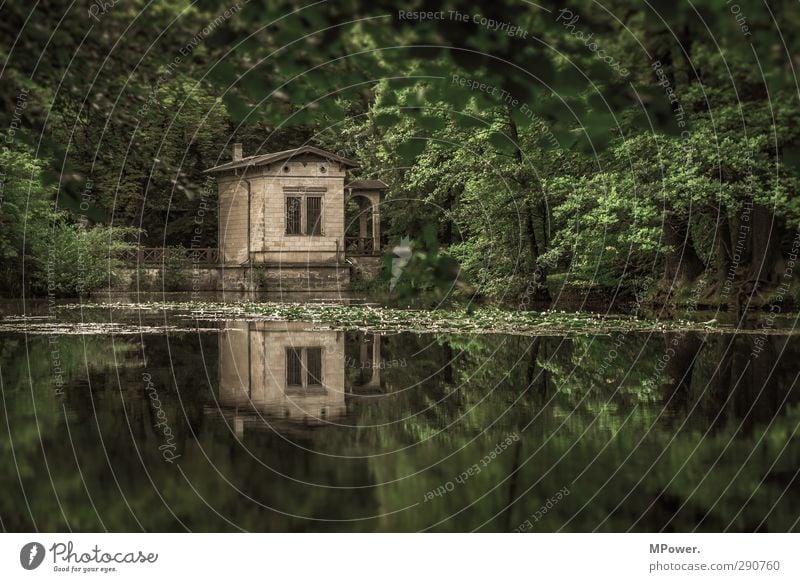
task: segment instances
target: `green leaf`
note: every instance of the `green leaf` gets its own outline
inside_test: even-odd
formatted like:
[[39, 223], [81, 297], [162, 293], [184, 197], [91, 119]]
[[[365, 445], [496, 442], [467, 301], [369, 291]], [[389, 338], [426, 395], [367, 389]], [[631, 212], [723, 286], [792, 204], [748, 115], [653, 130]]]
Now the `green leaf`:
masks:
[[427, 140], [424, 138], [415, 137], [407, 140], [398, 146], [396, 150], [398, 155], [406, 164], [411, 165], [420, 153], [424, 150]]

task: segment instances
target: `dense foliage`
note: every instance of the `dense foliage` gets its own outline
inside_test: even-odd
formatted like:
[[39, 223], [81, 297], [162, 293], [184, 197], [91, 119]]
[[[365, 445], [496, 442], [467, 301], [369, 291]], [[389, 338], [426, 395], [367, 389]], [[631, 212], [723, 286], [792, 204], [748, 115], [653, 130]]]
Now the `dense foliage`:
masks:
[[[3, 5], [0, 128], [3, 132], [0, 248], [5, 291], [17, 292], [26, 284], [41, 292], [48, 250], [57, 247], [67, 261], [79, 244], [113, 271], [109, 250], [84, 238], [95, 226], [125, 229], [96, 231], [95, 239], [155, 247], [190, 245], [199, 208], [214, 200], [202, 170], [228, 158], [232, 141], [242, 142], [248, 155], [311, 143], [360, 160], [360, 178], [381, 178], [391, 186], [383, 207], [385, 242], [390, 248], [409, 238], [414, 259], [398, 294], [438, 289], [515, 300], [527, 296], [544, 299], [567, 288], [630, 292], [646, 288], [659, 300], [703, 282], [703, 299], [723, 303], [764, 302], [772, 298], [790, 269], [800, 217], [797, 195], [800, 112], [792, 55], [797, 54], [800, 17], [788, 0], [737, 2], [738, 14], [711, 0], [639, 5], [613, 0], [604, 11], [588, 0], [578, 0], [565, 8], [548, 1], [535, 5], [508, 0], [478, 5], [461, 0], [439, 3], [411, 0], [402, 12], [442, 11], [443, 18], [420, 20], [401, 15], [389, 0], [304, 5], [260, 0], [226, 6], [211, 2], [130, 2], [102, 5], [55, 0], [31, 5]], [[103, 286], [102, 277], [57, 284], [60, 294]], [[217, 246], [215, 215], [207, 212], [201, 245]]]

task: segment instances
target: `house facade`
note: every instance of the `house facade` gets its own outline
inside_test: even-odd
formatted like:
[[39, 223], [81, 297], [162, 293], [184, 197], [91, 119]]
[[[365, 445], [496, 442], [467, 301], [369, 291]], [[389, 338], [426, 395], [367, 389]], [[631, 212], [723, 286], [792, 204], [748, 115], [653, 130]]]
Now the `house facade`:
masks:
[[[219, 259], [224, 267], [262, 267], [268, 271], [278, 269], [275, 280], [310, 279], [322, 269], [345, 270], [347, 258], [353, 256], [376, 256], [380, 250], [380, 198], [387, 185], [377, 180], [347, 182], [347, 171], [358, 167], [357, 163], [333, 153], [309, 146], [268, 154], [245, 157], [240, 144], [234, 144], [233, 159], [229, 162], [206, 170], [217, 179], [219, 212]], [[351, 220], [347, 220], [346, 208], [351, 203]]]

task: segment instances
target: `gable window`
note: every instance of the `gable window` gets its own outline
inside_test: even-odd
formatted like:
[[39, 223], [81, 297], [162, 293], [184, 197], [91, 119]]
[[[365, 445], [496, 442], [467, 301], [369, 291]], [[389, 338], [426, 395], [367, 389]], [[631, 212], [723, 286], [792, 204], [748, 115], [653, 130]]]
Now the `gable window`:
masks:
[[284, 191], [285, 195], [286, 235], [322, 236], [323, 232], [323, 195], [325, 188], [285, 187]]

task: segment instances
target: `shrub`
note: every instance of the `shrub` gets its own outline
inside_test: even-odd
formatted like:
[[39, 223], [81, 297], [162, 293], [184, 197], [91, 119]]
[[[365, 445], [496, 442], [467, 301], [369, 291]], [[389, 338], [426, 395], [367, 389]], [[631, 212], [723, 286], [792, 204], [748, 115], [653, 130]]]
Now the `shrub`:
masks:
[[32, 276], [32, 290], [38, 293], [50, 293], [60, 296], [80, 296], [102, 288], [107, 288], [115, 283], [117, 272], [123, 265], [120, 255], [131, 246], [124, 239], [136, 231], [130, 228], [99, 226], [84, 228], [69, 224], [59, 218], [53, 226], [51, 236], [37, 244], [32, 259], [36, 268]]
[[191, 260], [187, 257], [186, 250], [183, 246], [179, 246], [168, 247], [164, 249], [165, 255], [163, 264], [160, 267], [163, 284], [163, 290], [168, 291], [180, 291], [187, 290], [192, 267]]

